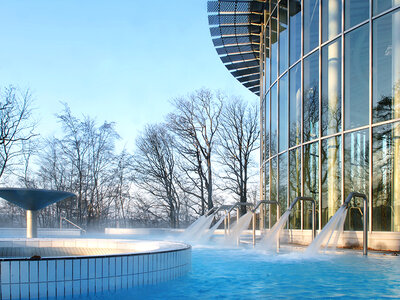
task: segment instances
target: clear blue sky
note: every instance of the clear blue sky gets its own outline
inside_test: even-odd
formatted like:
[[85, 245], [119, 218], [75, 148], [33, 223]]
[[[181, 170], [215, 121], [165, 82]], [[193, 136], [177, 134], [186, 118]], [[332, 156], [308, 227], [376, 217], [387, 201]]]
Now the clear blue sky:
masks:
[[221, 62], [213, 46], [208, 25], [206, 0], [162, 0], [144, 1], [122, 0], [105, 1], [100, 0], [0, 0], [0, 87], [15, 85], [21, 88], [30, 88], [35, 99], [36, 113], [40, 119], [40, 133], [45, 136], [57, 134], [55, 114], [61, 111], [63, 102], [68, 103], [75, 115], [89, 115], [101, 123], [106, 120], [117, 122], [117, 130], [123, 139], [122, 143], [131, 148], [138, 133], [146, 123], [160, 122], [171, 109], [169, 100], [203, 87], [220, 90], [229, 94], [242, 96], [246, 100], [258, 103], [258, 98], [234, 79]]

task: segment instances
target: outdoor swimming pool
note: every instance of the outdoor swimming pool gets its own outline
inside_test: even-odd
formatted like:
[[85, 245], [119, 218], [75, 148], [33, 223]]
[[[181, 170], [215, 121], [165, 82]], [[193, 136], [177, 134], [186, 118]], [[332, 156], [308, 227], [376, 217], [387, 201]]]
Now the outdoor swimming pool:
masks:
[[305, 258], [300, 251], [291, 253], [284, 249], [280, 254], [260, 252], [252, 249], [229, 249], [194, 246], [192, 252], [192, 270], [185, 276], [169, 282], [112, 293], [88, 296], [88, 299], [225, 299], [310, 298], [350, 298], [356, 299], [365, 298], [373, 299], [380, 298], [400, 298], [400, 257], [388, 255], [374, 255], [364, 256], [358, 251], [339, 251], [339, 254], [322, 255]]

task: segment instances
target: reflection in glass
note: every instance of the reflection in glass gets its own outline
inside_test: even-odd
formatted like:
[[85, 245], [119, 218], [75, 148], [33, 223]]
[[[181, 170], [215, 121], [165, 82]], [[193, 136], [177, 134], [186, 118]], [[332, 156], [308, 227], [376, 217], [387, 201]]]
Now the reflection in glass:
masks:
[[400, 123], [394, 123], [373, 128], [373, 162], [374, 166], [373, 171], [373, 222], [372, 229], [378, 231], [400, 231]]
[[[319, 211], [318, 205], [319, 193], [319, 167], [318, 142], [315, 143], [304, 145], [304, 160], [303, 158], [304, 166], [303, 178], [304, 184], [304, 196], [311, 197], [315, 200], [316, 204], [316, 210]], [[303, 211], [304, 222], [303, 229], [312, 229], [312, 204], [309, 202], [304, 202], [304, 213]], [[318, 228], [318, 216], [316, 222], [317, 220], [316, 228]]]
[[279, 73], [281, 74], [287, 70], [288, 66], [288, 30], [287, 1], [285, 0], [286, 1], [281, 1], [279, 5], [279, 55]]
[[319, 128], [319, 62], [319, 53], [318, 51], [304, 59], [304, 78], [303, 101], [304, 118], [303, 122], [304, 128], [304, 141], [309, 141], [318, 138]]
[[342, 10], [341, 4], [342, 0], [322, 0], [322, 43], [333, 38], [338, 35], [341, 31], [341, 26], [342, 20], [341, 16]]
[[373, 0], [373, 15], [376, 15], [397, 5], [400, 5], [400, 0]]
[[341, 136], [336, 136], [322, 141], [321, 158], [321, 173], [321, 227], [325, 226], [329, 219], [334, 215], [341, 204], [341, 140]]
[[[291, 204], [296, 197], [301, 196], [301, 154], [300, 147], [297, 148], [289, 152], [289, 204]], [[301, 229], [301, 207], [300, 202], [297, 202], [290, 216], [289, 224], [291, 229]]]
[[[278, 201], [277, 186], [278, 182], [277, 173], [277, 158], [276, 156], [270, 160], [271, 165], [270, 174], [270, 187], [271, 201]], [[276, 223], [277, 217], [277, 205], [273, 204], [271, 204], [269, 208], [270, 214], [270, 218], [269, 223], [271, 227]]]
[[345, 29], [348, 29], [368, 19], [369, 17], [369, 1], [363, 0], [345, 0]]
[[335, 41], [327, 45], [322, 48], [322, 79], [321, 90], [322, 112], [322, 118], [321, 123], [323, 136], [333, 134], [341, 131], [341, 40], [340, 38]]
[[287, 209], [287, 204], [288, 182], [288, 155], [286, 151], [285, 153], [279, 156], [279, 202], [281, 206], [281, 212], [280, 210], [281, 216]]
[[392, 13], [383, 16], [375, 20], [373, 24], [373, 122], [379, 122], [397, 118], [400, 118], [400, 9]]
[[265, 119], [264, 128], [264, 139], [265, 157], [268, 159], [270, 155], [269, 151], [270, 141], [270, 105], [269, 92], [268, 92], [265, 97], [264, 108], [264, 117], [265, 115], [264, 121]]
[[345, 36], [345, 81], [344, 85], [345, 91], [345, 130], [367, 125], [369, 122], [369, 48], [368, 23], [352, 31]]
[[[345, 135], [344, 146], [345, 180], [345, 197], [347, 197], [349, 193], [354, 191], [368, 195], [369, 193], [369, 142], [368, 129], [354, 132]], [[362, 218], [363, 214], [363, 202], [361, 198], [357, 198], [352, 200], [349, 206], [345, 227], [346, 230], [363, 230], [363, 222]]]
[[290, 114], [289, 131], [289, 147], [292, 147], [301, 143], [301, 63], [299, 63], [289, 70], [289, 84], [290, 88], [289, 93], [290, 108], [289, 110]]
[[290, 50], [289, 48], [290, 56], [290, 65], [291, 65], [300, 59], [301, 53], [301, 0], [290, 0], [289, 3], [290, 24], [289, 28], [290, 40]]
[[263, 43], [264, 41], [263, 51], [265, 51], [264, 71], [264, 90], [263, 88], [264, 93], [269, 89], [270, 83], [270, 51], [269, 47], [270, 25], [270, 21], [268, 21], [264, 28], [264, 34]]
[[[269, 162], [265, 163], [264, 167], [265, 193], [264, 198], [265, 200], [270, 199], [270, 194], [269, 196], [270, 190], [270, 177]], [[266, 206], [262, 206], [261, 210], [265, 210], [262, 212], [264, 215], [264, 228], [269, 228], [269, 213], [268, 215], [269, 209], [269, 205], [264, 205]]]
[[304, 41], [304, 54], [306, 54], [318, 46], [319, 42], [319, 0], [310, 0], [304, 2]]
[[286, 150], [288, 147], [288, 75], [286, 74], [279, 80], [279, 114], [279, 152]]
[[277, 30], [277, 21], [276, 17], [277, 13], [275, 9], [272, 15], [271, 20], [271, 36], [270, 40], [271, 44], [271, 61], [270, 59], [271, 65], [270, 75], [271, 77], [271, 85], [277, 78], [277, 70], [278, 64], [277, 66], [278, 58], [278, 51]]
[[265, 84], [264, 92], [269, 89], [270, 83], [270, 66], [269, 49], [267, 49], [266, 52], [266, 57], [264, 67], [265, 65], [265, 73], [264, 71], [265, 76], [264, 80]]
[[278, 130], [277, 124], [278, 120], [278, 109], [277, 88], [277, 84], [275, 84], [271, 89], [271, 113], [270, 118], [271, 116], [271, 125], [270, 129], [271, 143], [270, 148], [271, 146], [270, 155], [272, 156], [276, 154], [278, 149], [277, 150], [278, 144], [278, 135], [277, 128]]

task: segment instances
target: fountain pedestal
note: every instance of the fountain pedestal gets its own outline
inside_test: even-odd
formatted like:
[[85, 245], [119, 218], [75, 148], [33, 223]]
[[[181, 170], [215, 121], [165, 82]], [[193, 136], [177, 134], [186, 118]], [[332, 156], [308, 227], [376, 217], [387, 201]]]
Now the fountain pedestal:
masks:
[[36, 238], [37, 236], [37, 211], [31, 210], [27, 210], [26, 213], [26, 234], [27, 238]]

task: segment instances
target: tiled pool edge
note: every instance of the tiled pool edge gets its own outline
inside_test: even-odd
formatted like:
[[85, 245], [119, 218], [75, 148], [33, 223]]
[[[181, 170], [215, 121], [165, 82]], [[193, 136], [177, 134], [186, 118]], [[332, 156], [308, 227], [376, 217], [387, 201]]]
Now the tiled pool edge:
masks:
[[191, 246], [180, 244], [186, 246], [176, 250], [172, 249], [148, 252], [92, 256], [49, 257], [36, 260], [12, 258], [6, 259], [0, 259], [0, 299], [28, 299], [47, 298], [94, 294], [146, 285], [155, 284], [177, 278], [186, 274], [191, 269]]

